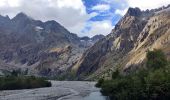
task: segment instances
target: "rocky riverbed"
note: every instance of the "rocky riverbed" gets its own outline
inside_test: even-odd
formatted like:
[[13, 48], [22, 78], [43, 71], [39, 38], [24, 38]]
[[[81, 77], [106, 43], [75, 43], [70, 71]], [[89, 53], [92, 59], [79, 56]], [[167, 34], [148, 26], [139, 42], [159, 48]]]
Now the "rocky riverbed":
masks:
[[[105, 100], [104, 99], [101, 95], [101, 99], [100, 96], [99, 89], [94, 87], [95, 83], [96, 82], [90, 82], [72, 81], [51, 81], [52, 83], [52, 87], [45, 88], [29, 89], [20, 90], [16, 90], [0, 91], [0, 100], [98, 100], [100, 98], [101, 100]], [[93, 97], [94, 94], [94, 99]]]

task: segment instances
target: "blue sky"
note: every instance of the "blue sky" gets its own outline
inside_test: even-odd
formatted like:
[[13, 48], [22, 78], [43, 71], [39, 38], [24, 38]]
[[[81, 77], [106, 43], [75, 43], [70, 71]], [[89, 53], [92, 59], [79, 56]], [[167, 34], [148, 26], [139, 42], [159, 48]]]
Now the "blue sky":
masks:
[[[165, 6], [170, 3], [170, 0], [83, 0], [83, 4], [84, 4], [86, 8], [86, 12], [89, 14], [93, 13], [97, 13], [95, 14], [97, 15], [92, 17], [86, 22], [87, 24], [84, 28], [82, 32], [84, 34], [89, 32], [89, 34], [92, 33], [92, 35], [96, 33], [98, 34], [102, 34], [106, 35], [110, 33], [109, 31], [111, 31], [117, 23], [127, 11], [129, 7], [138, 7], [142, 10], [150, 9], [154, 9], [158, 7]], [[98, 30], [98, 27], [93, 29], [94, 25], [92, 24], [89, 25], [89, 23], [96, 23], [94, 22], [99, 22], [96, 24], [106, 25], [108, 24], [108, 28], [104, 29], [105, 28], [102, 28], [104, 31], [99, 30], [100, 31], [90, 31], [92, 30]], [[110, 22], [110, 26], [108, 23]], [[104, 32], [105, 30], [107, 32]]]
[[[96, 32], [97, 35], [98, 34], [102, 34], [106, 35], [110, 33], [111, 29], [113, 29], [115, 25], [122, 17], [125, 13], [128, 7], [129, 7], [127, 2], [125, 1], [127, 0], [83, 0], [83, 3], [86, 8], [86, 10], [87, 14], [96, 13], [96, 15], [92, 17], [88, 20], [87, 20], [86, 24], [87, 24], [81, 32], [83, 33], [81, 34], [85, 34], [89, 32], [90, 35], [90, 32], [94, 34], [95, 34], [94, 32]], [[107, 31], [108, 32], [104, 32], [106, 30], [104, 29], [103, 29], [104, 31], [101, 31], [102, 33], [99, 32], [97, 33], [97, 31], [91, 32], [91, 30], [95, 30], [93, 29], [93, 24], [89, 24], [91, 23], [95, 23], [96, 21], [98, 25], [99, 24], [101, 23], [99, 22], [104, 22], [102, 23], [101, 24], [108, 26]], [[117, 12], [117, 10], [119, 10], [122, 12]], [[96, 31], [98, 29], [96, 28], [95, 28]], [[111, 24], [108, 24], [109, 23]]]
[[[85, 7], [86, 5], [86, 10], [88, 14], [95, 12], [99, 14], [98, 15], [94, 17], [91, 18], [90, 21], [97, 21], [108, 20], [112, 20], [112, 25], [116, 25], [114, 24], [118, 22], [116, 21], [119, 20], [122, 16], [118, 14], [115, 14], [115, 11], [118, 9], [122, 9], [122, 10], [127, 8], [128, 6], [128, 4], [124, 1], [123, 3], [123, 0], [122, 1], [122, 2], [124, 6], [123, 7], [121, 3], [112, 1], [112, 3], [102, 0], [83, 0]], [[103, 8], [106, 7], [107, 7], [109, 8], [103, 11], [101, 11], [102, 9], [101, 5], [102, 6], [103, 4]], [[96, 7], [96, 9], [92, 9], [97, 6], [98, 6], [98, 10]], [[100, 8], [101, 6], [101, 10]]]
[[79, 36], [89, 36], [91, 37], [97, 34], [101, 34], [105, 35], [109, 34], [114, 27], [115, 25], [126, 12], [129, 7], [138, 7], [143, 10], [156, 8], [170, 4], [170, 0], [0, 0], [0, 14], [6, 16], [4, 15], [9, 15], [11, 19], [13, 17], [14, 17], [17, 13], [22, 12], [26, 13], [29, 16], [35, 19], [45, 21], [50, 20], [54, 20], [58, 22], [70, 31], [70, 32], [75, 33]]

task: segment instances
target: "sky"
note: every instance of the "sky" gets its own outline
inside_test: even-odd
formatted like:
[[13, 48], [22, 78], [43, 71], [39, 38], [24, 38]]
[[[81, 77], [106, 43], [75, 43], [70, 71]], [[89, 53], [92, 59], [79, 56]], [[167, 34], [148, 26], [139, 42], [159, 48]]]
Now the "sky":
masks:
[[170, 4], [170, 0], [0, 0], [0, 15], [9, 15], [10, 18], [12, 18], [18, 13], [22, 12], [33, 18], [37, 20], [47, 21], [48, 20], [54, 20], [61, 24], [62, 25], [71, 32], [75, 33], [79, 36], [87, 36], [91, 37], [95, 35], [100, 34], [106, 35], [109, 34], [114, 27], [115, 25], [122, 17], [127, 11], [129, 7], [138, 7], [142, 10], [151, 9], [157, 8], [162, 6], [166, 6]]

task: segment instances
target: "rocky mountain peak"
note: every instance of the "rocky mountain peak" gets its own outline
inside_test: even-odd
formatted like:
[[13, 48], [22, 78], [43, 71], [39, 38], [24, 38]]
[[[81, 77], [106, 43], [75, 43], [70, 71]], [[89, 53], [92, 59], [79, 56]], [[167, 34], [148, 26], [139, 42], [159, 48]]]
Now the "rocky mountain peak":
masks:
[[91, 38], [93, 42], [94, 41], [97, 41], [105, 37], [104, 35], [100, 34], [98, 35], [96, 35]]
[[[59, 27], [63, 27], [61, 28], [64, 29], [64, 27], [60, 25], [60, 24], [53, 20], [49, 21], [48, 21], [44, 23], [45, 27], [45, 29], [49, 31], [49, 30], [52, 31], [56, 32], [62, 30], [60, 29], [59, 28]], [[65, 31], [66, 31], [66, 30], [65, 29]]]
[[6, 28], [4, 27], [10, 23], [10, 18], [7, 16], [1, 16], [0, 14], [0, 26], [3, 26], [3, 28]]
[[85, 37], [81, 37], [80, 39], [85, 41], [89, 41], [91, 39], [87, 36], [83, 36]]
[[8, 20], [10, 20], [9, 16], [7, 15], [4, 17]]
[[127, 15], [130, 16], [139, 16], [143, 13], [142, 12], [138, 7], [134, 8], [132, 8], [130, 7], [127, 12], [126, 15], [127, 17]]
[[[12, 64], [17, 69], [21, 67], [22, 70], [28, 69], [28, 74], [32, 75], [53, 76], [57, 76], [63, 74], [64, 74], [69, 70], [72, 65], [76, 63], [81, 56], [84, 51], [94, 44], [93, 41], [82, 42], [80, 38], [76, 34], [72, 33], [71, 33], [63, 26], [59, 23], [54, 20], [43, 22], [40, 20], [35, 20], [24, 13], [21, 12], [11, 19], [10, 20], [8, 16], [5, 17], [0, 15], [0, 60], [1, 60], [5, 63], [11, 63], [9, 66], [10, 68]], [[17, 65], [20, 64], [19, 66]]]
[[30, 19], [30, 17], [28, 17], [25, 13], [21, 12], [17, 14], [12, 20], [16, 20], [25, 19]]
[[57, 21], [52, 20], [50, 21], [45, 22], [45, 24], [54, 25], [55, 26], [60, 24], [56, 22]]
[[25, 14], [26, 13], [21, 12], [19, 13], [13, 18], [11, 19], [14, 21], [16, 21], [21, 20], [19, 21], [26, 20], [31, 20], [32, 18]]
[[107, 76], [111, 75], [112, 70], [119, 69], [123, 72], [128, 73], [136, 70], [144, 64], [147, 50], [159, 49], [163, 49], [170, 59], [169, 53], [170, 41], [169, 37], [170, 35], [170, 29], [169, 31], [170, 23], [170, 10], [169, 6], [165, 7], [162, 7], [157, 9], [142, 11], [138, 8], [129, 8], [127, 12], [123, 18], [115, 25], [115, 27], [110, 34], [96, 43], [89, 49], [84, 53], [82, 58], [75, 65], [72, 70], [77, 72], [77, 76], [81, 79], [88, 78], [86, 79], [91, 79], [95, 78], [99, 76], [103, 77], [104, 76], [108, 77]]
[[1, 16], [0, 14], [0, 20], [10, 20], [9, 16], [8, 15], [4, 16]]
[[100, 34], [98, 35], [96, 35], [90, 38], [91, 37], [85, 36], [80, 38], [81, 40], [88, 41], [97, 41], [105, 37], [104, 35]]
[[0, 20], [10, 20], [9, 16], [4, 16], [0, 15]]

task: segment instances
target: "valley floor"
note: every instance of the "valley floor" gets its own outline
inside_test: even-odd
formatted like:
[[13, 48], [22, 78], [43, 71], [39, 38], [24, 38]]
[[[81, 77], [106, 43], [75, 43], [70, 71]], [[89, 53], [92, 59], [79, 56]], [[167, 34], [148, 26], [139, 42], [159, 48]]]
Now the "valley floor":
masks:
[[[72, 81], [51, 81], [52, 83], [52, 87], [44, 88], [32, 89], [16, 90], [0, 91], [0, 100], [94, 100], [94, 98], [92, 99], [86, 99], [86, 96], [87, 98], [89, 94], [94, 93], [99, 93], [99, 89], [98, 89], [94, 87], [95, 83], [96, 82], [90, 82]], [[103, 99], [101, 98], [101, 100], [105, 100]], [[98, 97], [97, 95], [96, 97]]]

